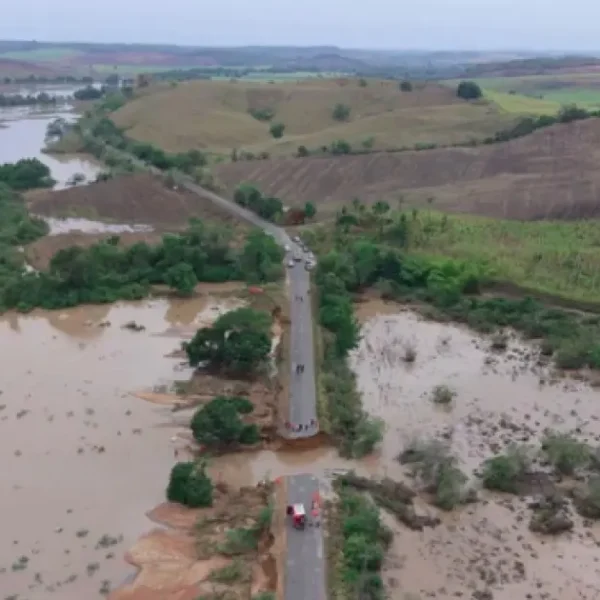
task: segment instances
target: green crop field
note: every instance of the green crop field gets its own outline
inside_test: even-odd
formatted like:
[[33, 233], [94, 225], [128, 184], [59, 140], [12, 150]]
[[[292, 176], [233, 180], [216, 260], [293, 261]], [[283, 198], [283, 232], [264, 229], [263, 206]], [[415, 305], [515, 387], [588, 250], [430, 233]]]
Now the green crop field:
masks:
[[502, 111], [509, 114], [532, 115], [552, 115], [557, 113], [560, 109], [562, 103], [553, 99], [540, 99], [519, 94], [511, 94], [492, 90], [484, 87], [483, 90], [485, 98], [496, 105]]
[[[562, 74], [519, 77], [482, 78], [476, 80], [490, 98], [494, 94], [500, 94], [509, 95], [512, 100], [499, 95], [493, 100], [508, 112], [517, 112], [516, 108], [520, 98], [526, 97], [531, 101], [530, 108], [535, 109], [535, 101], [542, 103], [537, 106], [541, 109], [545, 103], [547, 109], [553, 104], [560, 106], [568, 104], [576, 104], [584, 108], [595, 108], [600, 106], [600, 73], [560, 73]], [[522, 107], [528, 109], [527, 105], [523, 102]]]
[[425, 255], [450, 257], [485, 264], [497, 279], [510, 281], [529, 289], [573, 300], [600, 303], [600, 229], [598, 220], [574, 221], [534, 221], [530, 222], [494, 219], [472, 216], [456, 216], [433, 212], [420, 212], [411, 245], [414, 250]]

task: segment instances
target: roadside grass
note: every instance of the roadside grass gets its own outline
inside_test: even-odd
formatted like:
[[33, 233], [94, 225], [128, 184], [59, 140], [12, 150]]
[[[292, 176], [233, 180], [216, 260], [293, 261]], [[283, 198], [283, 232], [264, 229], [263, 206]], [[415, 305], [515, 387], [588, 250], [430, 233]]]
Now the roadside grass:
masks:
[[411, 221], [408, 247], [411, 252], [432, 257], [454, 258], [484, 267], [494, 280], [511, 282], [525, 289], [580, 302], [600, 303], [600, 230], [598, 221], [533, 221], [529, 222], [495, 219], [465, 215], [449, 215], [432, 211], [421, 211]]
[[511, 94], [484, 88], [484, 97], [495, 105], [502, 111], [509, 114], [526, 115], [555, 115], [560, 109], [562, 103], [556, 100], [548, 99], [545, 95], [544, 99], [540, 99], [519, 94]]
[[575, 103], [580, 106], [597, 108], [600, 104], [600, 88], [585, 88], [567, 88], [558, 90], [546, 91], [542, 92], [545, 100], [556, 102], [562, 105]]

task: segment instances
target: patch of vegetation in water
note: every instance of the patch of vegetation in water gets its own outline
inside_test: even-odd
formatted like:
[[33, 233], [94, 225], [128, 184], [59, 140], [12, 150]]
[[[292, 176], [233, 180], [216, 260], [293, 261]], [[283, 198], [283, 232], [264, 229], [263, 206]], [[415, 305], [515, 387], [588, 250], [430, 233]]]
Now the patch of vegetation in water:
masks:
[[180, 234], [165, 234], [161, 243], [153, 246], [140, 242], [126, 248], [119, 247], [120, 238], [115, 236], [86, 248], [72, 247], [60, 251], [51, 259], [48, 271], [37, 273], [23, 273], [12, 271], [0, 283], [0, 309], [16, 308], [24, 312], [39, 307], [50, 309], [69, 307], [84, 303], [105, 303], [120, 300], [136, 300], [147, 296], [153, 284], [167, 284], [184, 296], [192, 293], [197, 282], [223, 282], [233, 280], [260, 282], [272, 281], [282, 274], [283, 251], [271, 237], [261, 232], [253, 232], [240, 250], [232, 248], [233, 233], [229, 228], [214, 226], [195, 220], [186, 231]]

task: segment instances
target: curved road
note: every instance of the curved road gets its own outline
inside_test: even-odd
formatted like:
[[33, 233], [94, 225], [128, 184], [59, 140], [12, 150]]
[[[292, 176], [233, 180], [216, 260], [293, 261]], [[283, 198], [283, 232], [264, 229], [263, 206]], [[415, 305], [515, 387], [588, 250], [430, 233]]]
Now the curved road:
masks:
[[[290, 409], [288, 421], [292, 424], [310, 425], [312, 420], [317, 425], [299, 430], [286, 431], [286, 437], [297, 439], [311, 437], [318, 433], [314, 363], [313, 326], [310, 296], [310, 277], [304, 266], [303, 261], [288, 269], [290, 285], [291, 352]], [[319, 491], [319, 481], [310, 474], [299, 474], [287, 477], [287, 505], [302, 503], [306, 508], [309, 526], [301, 532], [288, 525], [285, 582], [285, 600], [327, 600], [322, 526], [315, 526], [315, 521], [310, 513], [313, 499]], [[241, 219], [261, 228], [275, 238], [282, 246], [287, 245], [297, 252], [303, 251], [290, 238], [284, 229], [262, 219], [250, 211], [187, 180], [181, 180], [179, 184], [192, 192], [224, 208]], [[295, 367], [300, 364], [304, 365], [304, 371], [298, 375]]]

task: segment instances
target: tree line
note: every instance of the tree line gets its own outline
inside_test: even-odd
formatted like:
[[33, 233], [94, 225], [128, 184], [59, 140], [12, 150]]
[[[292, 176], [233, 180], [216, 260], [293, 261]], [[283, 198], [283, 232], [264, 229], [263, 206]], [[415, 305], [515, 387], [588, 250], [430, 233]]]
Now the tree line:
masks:
[[156, 247], [140, 242], [126, 248], [121, 248], [119, 237], [115, 236], [86, 248], [72, 247], [61, 250], [52, 258], [47, 271], [14, 275], [4, 280], [0, 292], [0, 310], [15, 308], [24, 312], [38, 306], [49, 309], [69, 307], [84, 303], [106, 303], [118, 300], [137, 300], [148, 295], [152, 285], [165, 284], [182, 294], [190, 294], [198, 282], [222, 282], [230, 280], [244, 280], [254, 282], [269, 282], [282, 274], [283, 252], [271, 237], [259, 231], [252, 232], [245, 246], [238, 251], [231, 248], [232, 233], [229, 228], [211, 226], [195, 219], [186, 232], [179, 234], [166, 234]]

